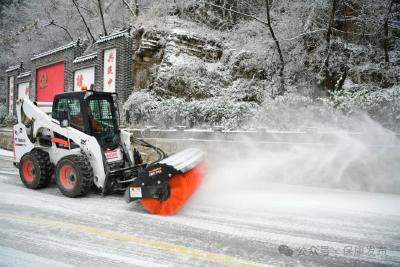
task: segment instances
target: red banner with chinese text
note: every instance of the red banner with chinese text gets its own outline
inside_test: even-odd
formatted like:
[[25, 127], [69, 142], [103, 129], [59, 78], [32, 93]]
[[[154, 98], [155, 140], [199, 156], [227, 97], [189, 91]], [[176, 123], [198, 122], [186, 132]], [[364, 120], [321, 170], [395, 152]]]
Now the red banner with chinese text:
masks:
[[62, 63], [58, 63], [40, 68], [36, 71], [36, 102], [52, 102], [55, 95], [59, 93], [64, 92], [64, 62], [60, 62]]

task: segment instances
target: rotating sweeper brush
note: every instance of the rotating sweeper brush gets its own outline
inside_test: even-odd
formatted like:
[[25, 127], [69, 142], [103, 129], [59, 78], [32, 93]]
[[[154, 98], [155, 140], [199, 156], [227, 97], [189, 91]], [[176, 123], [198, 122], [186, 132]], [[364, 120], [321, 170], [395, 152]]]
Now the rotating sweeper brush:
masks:
[[143, 207], [149, 212], [154, 214], [165, 215], [175, 214], [186, 202], [194, 192], [198, 186], [206, 170], [204, 164], [204, 153], [198, 149], [192, 148], [181, 151], [167, 158], [161, 149], [152, 146], [142, 140], [138, 140], [142, 145], [153, 148], [159, 153], [159, 159], [140, 171], [137, 178], [130, 184], [125, 193], [125, 197], [128, 202], [137, 200], [141, 200]]
[[38, 189], [46, 187], [54, 179], [61, 192], [68, 197], [79, 197], [85, 195], [95, 186], [103, 195], [119, 192], [125, 192], [128, 201], [140, 200], [147, 211], [154, 214], [166, 215], [176, 213], [184, 204], [196, 189], [204, 173], [203, 152], [193, 148], [184, 150], [169, 157], [160, 149], [142, 140], [133, 140], [133, 142], [155, 150], [159, 157], [156, 161], [149, 163], [143, 163], [140, 153], [131, 147], [131, 134], [127, 131], [118, 127], [118, 108], [115, 93], [88, 91], [69, 92], [56, 95], [53, 102], [51, 118], [26, 97], [18, 98], [16, 105], [18, 122], [14, 127], [14, 165], [19, 168], [21, 180], [25, 186], [31, 189]]

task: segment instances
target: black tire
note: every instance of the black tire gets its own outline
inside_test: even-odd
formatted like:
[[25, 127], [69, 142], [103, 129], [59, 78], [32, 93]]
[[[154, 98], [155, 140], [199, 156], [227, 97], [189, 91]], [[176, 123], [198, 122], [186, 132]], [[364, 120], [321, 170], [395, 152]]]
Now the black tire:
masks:
[[26, 187], [32, 189], [40, 189], [48, 186], [51, 180], [54, 170], [53, 166], [50, 161], [49, 154], [46, 152], [39, 149], [33, 149], [31, 152], [27, 153], [21, 158], [19, 166], [19, 171], [21, 180]]
[[93, 176], [94, 178], [93, 170], [88, 159], [82, 155], [70, 155], [61, 159], [57, 164], [55, 174], [55, 179], [59, 189], [65, 196], [70, 197], [76, 197], [83, 196], [89, 192], [93, 183]]

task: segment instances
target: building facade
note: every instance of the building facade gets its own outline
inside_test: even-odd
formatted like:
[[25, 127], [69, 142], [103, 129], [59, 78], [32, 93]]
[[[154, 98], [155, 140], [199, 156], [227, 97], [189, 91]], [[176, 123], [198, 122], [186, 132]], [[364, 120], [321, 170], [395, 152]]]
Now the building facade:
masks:
[[10, 113], [15, 113], [15, 103], [18, 98], [23, 95], [28, 96], [32, 101], [36, 101], [39, 107], [46, 112], [50, 113], [53, 100], [55, 95], [62, 92], [88, 90], [96, 90], [117, 93], [119, 102], [122, 103], [128, 98], [132, 90], [133, 85], [132, 76], [133, 40], [129, 28], [106, 36], [101, 36], [91, 47], [87, 47], [78, 40], [57, 48], [34, 55], [31, 59], [31, 70], [25, 70], [22, 65], [9, 67], [5, 73], [6, 86], [8, 92], [7, 103]]

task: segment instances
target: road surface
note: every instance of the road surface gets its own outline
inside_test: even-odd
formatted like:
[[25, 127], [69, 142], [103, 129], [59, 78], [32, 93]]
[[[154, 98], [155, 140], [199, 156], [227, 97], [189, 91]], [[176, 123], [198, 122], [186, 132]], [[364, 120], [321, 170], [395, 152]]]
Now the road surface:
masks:
[[174, 216], [161, 217], [148, 214], [138, 205], [125, 203], [120, 195], [102, 197], [94, 192], [85, 198], [71, 199], [63, 196], [54, 184], [48, 188], [36, 191], [25, 188], [21, 182], [16, 168], [12, 166], [11, 158], [3, 153], [0, 159], [0, 266], [216, 266], [400, 266], [400, 195], [334, 190], [276, 184], [258, 191], [249, 192], [245, 190], [234, 195], [224, 195], [224, 188], [218, 189], [222, 194], [207, 194], [206, 182], [180, 213]]

